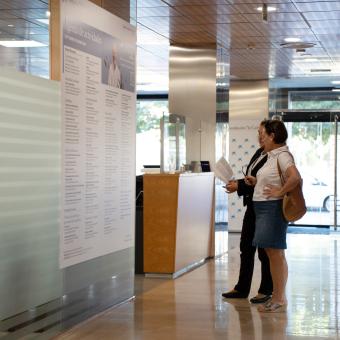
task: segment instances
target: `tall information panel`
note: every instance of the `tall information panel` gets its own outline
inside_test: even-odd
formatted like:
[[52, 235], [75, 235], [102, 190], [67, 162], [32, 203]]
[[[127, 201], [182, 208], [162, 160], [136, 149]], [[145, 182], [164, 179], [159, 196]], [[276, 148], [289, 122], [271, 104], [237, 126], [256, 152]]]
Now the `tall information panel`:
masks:
[[134, 246], [135, 198], [135, 122], [136, 98], [135, 88], [136, 80], [136, 28], [126, 22], [86, 0], [61, 0], [62, 56], [62, 198], [60, 232], [60, 267], [64, 268], [100, 256]]

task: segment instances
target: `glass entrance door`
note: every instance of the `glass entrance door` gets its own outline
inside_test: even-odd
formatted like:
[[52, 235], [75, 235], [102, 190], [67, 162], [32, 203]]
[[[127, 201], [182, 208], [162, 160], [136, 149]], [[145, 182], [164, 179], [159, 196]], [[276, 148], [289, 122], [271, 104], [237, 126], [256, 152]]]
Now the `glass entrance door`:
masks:
[[334, 147], [334, 192], [333, 201], [330, 205], [330, 209], [333, 210], [333, 222], [334, 230], [337, 231], [340, 220], [340, 215], [339, 217], [340, 209], [340, 180], [340, 134], [340, 113], [335, 113], [333, 118], [334, 124], [334, 134], [335, 138]]
[[303, 190], [307, 208], [307, 213], [302, 219], [296, 222], [297, 225], [326, 226], [334, 226], [337, 222], [337, 216], [338, 210], [335, 204], [336, 187], [339, 187], [336, 174], [340, 171], [340, 166], [336, 166], [340, 158], [340, 144], [336, 145], [340, 140], [340, 133], [337, 129], [337, 123], [335, 123], [336, 113], [328, 112], [290, 112], [284, 112], [282, 116], [288, 131], [288, 145], [295, 158], [295, 161], [303, 179]]

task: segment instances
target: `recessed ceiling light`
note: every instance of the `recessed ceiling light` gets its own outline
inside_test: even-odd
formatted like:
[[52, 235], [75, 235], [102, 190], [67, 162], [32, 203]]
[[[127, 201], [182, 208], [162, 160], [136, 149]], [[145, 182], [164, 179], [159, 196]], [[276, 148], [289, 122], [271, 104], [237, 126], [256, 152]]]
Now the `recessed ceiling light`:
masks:
[[315, 58], [311, 58], [310, 57], [306, 58], [297, 58], [293, 59], [295, 63], [296, 62], [315, 62], [319, 61], [319, 60]]
[[340, 84], [340, 80], [335, 80], [330, 82], [333, 84]]
[[[276, 7], [268, 6], [267, 9], [268, 12], [271, 12], [276, 11], [277, 8]], [[262, 7], [257, 7], [256, 10], [260, 12], [264, 11], [263, 10], [263, 7], [261, 6]]]
[[287, 37], [289, 38], [285, 38], [284, 41], [287, 42], [300, 42], [301, 40], [300, 38], [294, 37]]
[[32, 40], [19, 40], [1, 41], [0, 39], [0, 45], [7, 47], [13, 47], [11, 48], [20, 47], [43, 47], [48, 45]]
[[38, 21], [46, 25], [49, 25], [49, 19], [45, 19], [47, 18], [43, 19], [35, 19]]
[[334, 92], [340, 92], [340, 88], [335, 88], [331, 90]]
[[316, 62], [319, 60], [315, 58], [305, 58], [301, 60], [304, 60], [302, 61], [309, 62]]
[[14, 27], [14, 25], [13, 24], [9, 24], [6, 26], [10, 27]]
[[51, 14], [51, 12], [50, 11], [46, 11], [46, 16], [49, 18]]

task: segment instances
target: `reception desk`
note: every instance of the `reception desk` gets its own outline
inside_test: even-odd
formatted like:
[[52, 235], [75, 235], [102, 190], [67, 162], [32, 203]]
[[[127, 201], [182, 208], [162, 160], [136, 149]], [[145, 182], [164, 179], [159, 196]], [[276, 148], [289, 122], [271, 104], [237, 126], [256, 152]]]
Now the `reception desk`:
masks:
[[143, 180], [144, 184], [144, 229], [143, 233], [144, 241], [144, 273], [169, 274], [174, 277], [179, 275], [199, 264], [207, 258], [214, 255], [213, 243], [214, 229], [214, 173], [203, 173], [165, 174], [145, 174]]

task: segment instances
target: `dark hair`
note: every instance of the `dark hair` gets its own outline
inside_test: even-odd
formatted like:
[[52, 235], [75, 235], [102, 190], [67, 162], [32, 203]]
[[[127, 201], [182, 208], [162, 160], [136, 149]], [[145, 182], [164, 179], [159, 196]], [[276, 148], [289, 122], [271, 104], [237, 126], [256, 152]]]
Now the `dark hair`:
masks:
[[273, 132], [274, 136], [274, 140], [273, 138], [274, 143], [278, 144], [282, 144], [286, 142], [288, 135], [286, 128], [283, 122], [278, 120], [268, 120], [264, 125], [265, 130], [268, 135], [272, 134]]
[[268, 120], [269, 119], [265, 118], [260, 122], [260, 126], [264, 126], [265, 124]]

